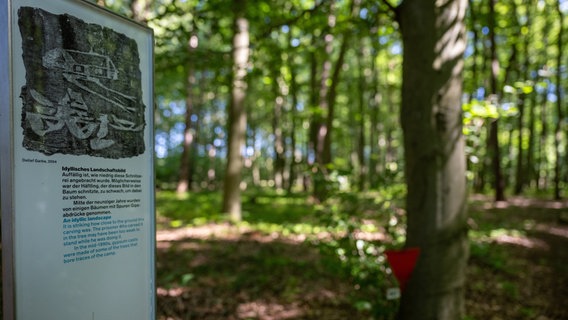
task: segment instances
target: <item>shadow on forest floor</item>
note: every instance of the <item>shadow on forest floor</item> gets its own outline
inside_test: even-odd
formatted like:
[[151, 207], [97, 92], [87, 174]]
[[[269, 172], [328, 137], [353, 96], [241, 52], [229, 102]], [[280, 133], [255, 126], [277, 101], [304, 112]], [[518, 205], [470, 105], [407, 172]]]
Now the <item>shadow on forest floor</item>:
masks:
[[[158, 319], [326, 319], [374, 319], [368, 312], [356, 307], [357, 297], [373, 295], [378, 293], [361, 290], [346, 276], [330, 269], [325, 265], [317, 248], [308, 242], [274, 233], [270, 234], [220, 223], [192, 227], [160, 230], [158, 234]], [[473, 197], [470, 209], [471, 243], [471, 256], [467, 274], [466, 306], [467, 320], [525, 319], [552, 320], [568, 319], [568, 311], [564, 305], [568, 298], [568, 225], [560, 218], [568, 212], [568, 202], [536, 201], [517, 197], [506, 203], [493, 204], [487, 197]]]
[[468, 272], [467, 309], [472, 319], [522, 319], [555, 320], [568, 319], [568, 310], [565, 304], [568, 299], [568, 221], [564, 220], [568, 212], [568, 202], [535, 200], [518, 197], [502, 203], [493, 203], [482, 197], [474, 197], [470, 210], [473, 224], [471, 254]]
[[[160, 216], [158, 222], [161, 227], [157, 235], [157, 320], [193, 319], [198, 320], [220, 320], [255, 319], [264, 320], [309, 319], [333, 320], [346, 319], [374, 319], [366, 305], [357, 302], [378, 300], [381, 293], [368, 287], [361, 287], [346, 274], [333, 267], [337, 263], [323, 257], [318, 247], [301, 234], [285, 234], [279, 230], [261, 231], [248, 225], [234, 226], [218, 220], [196, 226], [166, 227], [168, 218]], [[470, 203], [471, 253], [467, 273], [466, 304], [466, 320], [561, 320], [568, 319], [568, 249], [568, 201], [560, 202], [532, 200], [525, 198], [511, 198], [508, 202], [494, 203], [484, 196], [473, 196]], [[396, 309], [396, 300], [381, 304], [391, 310]], [[384, 318], [393, 319], [390, 310]], [[387, 236], [380, 238], [383, 242], [388, 240]], [[302, 220], [294, 215], [295, 222]]]
[[[348, 299], [348, 292], [352, 289], [347, 282], [337, 281], [332, 273], [326, 270], [319, 258], [317, 250], [305, 244], [253, 233], [239, 233], [234, 227], [224, 226], [216, 226], [217, 234], [209, 238], [202, 238], [203, 234], [193, 235], [168, 241], [159, 241], [158, 250], [158, 283], [170, 285], [158, 288], [158, 303], [159, 319], [349, 319], [355, 311]], [[159, 237], [169, 237], [163, 233]]]

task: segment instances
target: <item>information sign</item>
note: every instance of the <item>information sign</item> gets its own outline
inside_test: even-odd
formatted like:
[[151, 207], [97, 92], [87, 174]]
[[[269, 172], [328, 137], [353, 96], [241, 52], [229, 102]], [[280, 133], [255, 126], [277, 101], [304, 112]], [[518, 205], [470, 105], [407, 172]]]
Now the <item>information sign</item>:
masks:
[[153, 150], [153, 32], [148, 28], [81, 0], [0, 0], [0, 145], [4, 319], [47, 319], [70, 320], [155, 319], [155, 240]]

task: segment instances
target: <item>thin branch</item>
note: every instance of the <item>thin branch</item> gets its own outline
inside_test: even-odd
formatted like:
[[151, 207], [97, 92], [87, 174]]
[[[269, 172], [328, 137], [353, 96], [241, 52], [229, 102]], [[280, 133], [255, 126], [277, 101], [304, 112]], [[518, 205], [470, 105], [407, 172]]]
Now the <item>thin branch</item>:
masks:
[[289, 25], [293, 24], [308, 14], [316, 11], [327, 1], [325, 0], [321, 0], [321, 1], [315, 4], [313, 8], [309, 9], [303, 11], [298, 15], [289, 19], [276, 23], [268, 27], [265, 31], [260, 34], [259, 39], [262, 39], [270, 35], [271, 32], [275, 29], [277, 29], [285, 25]]

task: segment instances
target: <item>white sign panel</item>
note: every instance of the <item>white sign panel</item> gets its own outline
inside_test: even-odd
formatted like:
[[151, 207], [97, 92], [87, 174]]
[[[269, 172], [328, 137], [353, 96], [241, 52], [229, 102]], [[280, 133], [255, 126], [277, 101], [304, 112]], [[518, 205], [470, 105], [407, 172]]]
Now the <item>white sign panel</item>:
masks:
[[83, 1], [71, 0], [0, 0], [3, 24], [1, 65], [11, 67], [7, 72], [2, 71], [0, 120], [2, 128], [2, 167], [1, 176], [4, 270], [4, 319], [47, 319], [70, 320], [155, 319], [154, 247], [155, 243], [153, 161], [153, 73], [152, 69], [153, 35], [151, 30]]

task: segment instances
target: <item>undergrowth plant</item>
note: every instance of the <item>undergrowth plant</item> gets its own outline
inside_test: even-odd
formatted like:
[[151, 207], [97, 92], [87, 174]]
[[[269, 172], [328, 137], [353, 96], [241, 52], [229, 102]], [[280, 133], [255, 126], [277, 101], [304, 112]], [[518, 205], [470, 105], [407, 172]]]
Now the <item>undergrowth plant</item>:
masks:
[[354, 306], [360, 311], [369, 314], [375, 319], [393, 319], [398, 307], [398, 300], [388, 300], [386, 295], [387, 289], [398, 286], [386, 259], [385, 251], [402, 245], [404, 241], [404, 214], [397, 206], [397, 201], [402, 198], [404, 190], [400, 189], [367, 194], [339, 193], [326, 200], [319, 208], [318, 219], [327, 227], [332, 238], [316, 242], [326, 262], [326, 266], [350, 278], [356, 290], [352, 298]]

